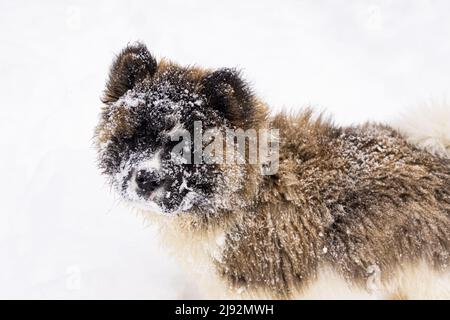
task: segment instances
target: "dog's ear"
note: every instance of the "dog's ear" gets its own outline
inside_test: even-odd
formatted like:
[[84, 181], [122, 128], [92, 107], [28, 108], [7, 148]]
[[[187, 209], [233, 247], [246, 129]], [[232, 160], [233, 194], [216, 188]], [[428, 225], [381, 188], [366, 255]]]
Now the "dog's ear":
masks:
[[206, 96], [208, 104], [215, 109], [227, 119], [233, 126], [245, 129], [251, 127], [255, 117], [255, 113], [258, 112], [255, 99], [246, 82], [242, 80], [237, 70], [224, 68], [213, 72], [205, 76], [202, 82], [202, 93]]
[[121, 52], [115, 59], [110, 69], [109, 76], [104, 93], [102, 98], [102, 102], [107, 103], [112, 103], [118, 100], [125, 92], [134, 87], [136, 83], [142, 80], [149, 75], [153, 75], [156, 70], [157, 66], [156, 60], [152, 56], [145, 45], [141, 43], [135, 43], [129, 45], [121, 51]]

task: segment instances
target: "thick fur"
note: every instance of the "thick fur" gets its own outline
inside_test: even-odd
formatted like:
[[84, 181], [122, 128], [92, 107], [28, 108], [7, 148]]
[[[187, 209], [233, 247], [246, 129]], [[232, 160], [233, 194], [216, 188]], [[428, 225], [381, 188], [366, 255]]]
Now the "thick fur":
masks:
[[[163, 242], [181, 258], [200, 285], [206, 297], [271, 298], [450, 298], [450, 161], [441, 150], [427, 148], [423, 150], [412, 144], [418, 135], [400, 133], [389, 126], [369, 123], [350, 127], [339, 127], [307, 110], [294, 115], [279, 114], [271, 118], [267, 116], [267, 107], [253, 95], [246, 84], [235, 71], [228, 69], [216, 71], [180, 67], [167, 61], [160, 62], [146, 74], [131, 77], [135, 82], [124, 85], [128, 68], [118, 70], [119, 62], [137, 49], [131, 45], [121, 53], [113, 65], [105, 94], [106, 105], [96, 131], [100, 165], [118, 191], [129, 201], [134, 172], [146, 161], [155, 158], [156, 150], [164, 150], [164, 137], [176, 124], [162, 120], [173, 118], [173, 107], [162, 108], [160, 104], [183, 105], [181, 123], [188, 128], [196, 116], [206, 120], [208, 125], [248, 128], [275, 128], [280, 130], [280, 160], [278, 173], [270, 176], [260, 176], [260, 164], [209, 167], [186, 165], [175, 165], [167, 157], [161, 156], [161, 173], [175, 185], [188, 185], [190, 192], [179, 194], [167, 186], [161, 187], [163, 198], [132, 197], [133, 203], [137, 199], [149, 219], [160, 226]], [[183, 209], [184, 198], [193, 193], [201, 196], [187, 210]], [[191, 108], [191, 95], [204, 101]], [[195, 180], [196, 172], [209, 179]], [[130, 70], [144, 70], [139, 65]], [[132, 62], [144, 64], [147, 59]], [[169, 84], [171, 95], [166, 95]], [[442, 145], [446, 147], [445, 136]]]

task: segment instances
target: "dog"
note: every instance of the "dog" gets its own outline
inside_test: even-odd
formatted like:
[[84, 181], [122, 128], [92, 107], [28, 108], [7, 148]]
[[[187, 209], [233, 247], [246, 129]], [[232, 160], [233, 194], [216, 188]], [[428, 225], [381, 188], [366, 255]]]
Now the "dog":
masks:
[[[450, 246], [450, 113], [448, 108], [442, 108], [440, 131], [415, 132], [422, 126], [377, 124], [367, 123], [355, 126], [341, 127], [307, 109], [292, 115], [281, 113], [269, 117], [267, 105], [258, 99], [236, 69], [207, 70], [196, 67], [183, 67], [164, 59], [157, 61], [142, 42], [127, 45], [114, 60], [102, 99], [103, 106], [95, 135], [99, 167], [123, 200], [142, 211], [159, 227], [163, 241], [185, 264], [207, 298], [258, 298], [281, 299], [314, 298], [344, 298], [395, 299], [450, 298], [449, 250]], [[211, 127], [222, 133], [232, 129], [266, 132], [266, 137], [275, 137], [271, 143], [277, 146], [277, 159], [249, 161], [251, 151], [240, 153], [241, 161], [207, 163], [192, 160], [193, 156], [201, 159], [205, 141], [180, 138], [195, 131], [207, 132]], [[219, 143], [213, 155], [224, 151]], [[269, 174], [263, 170], [276, 162]]]

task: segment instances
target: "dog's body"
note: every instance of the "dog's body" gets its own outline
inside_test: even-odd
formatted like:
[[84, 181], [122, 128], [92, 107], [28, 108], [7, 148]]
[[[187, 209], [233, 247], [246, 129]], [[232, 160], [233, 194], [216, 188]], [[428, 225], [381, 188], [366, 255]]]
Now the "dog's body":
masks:
[[[113, 64], [104, 99], [106, 106], [97, 131], [100, 165], [124, 198], [137, 204], [147, 212], [160, 211], [166, 215], [148, 215], [160, 225], [164, 241], [186, 262], [209, 297], [280, 298], [346, 298], [429, 298], [450, 297], [450, 162], [445, 152], [449, 141], [443, 142], [442, 152], [435, 156], [408, 143], [404, 136], [388, 126], [370, 124], [344, 128], [337, 127], [306, 110], [294, 116], [278, 115], [269, 119], [265, 105], [256, 99], [236, 73], [229, 69], [212, 72], [194, 68], [183, 68], [167, 62], [156, 63], [143, 45], [126, 47]], [[180, 164], [166, 156], [168, 139], [176, 127], [191, 129], [196, 120], [202, 120], [204, 127], [274, 128], [280, 130], [279, 168], [275, 175], [260, 175], [261, 164], [209, 165]]]

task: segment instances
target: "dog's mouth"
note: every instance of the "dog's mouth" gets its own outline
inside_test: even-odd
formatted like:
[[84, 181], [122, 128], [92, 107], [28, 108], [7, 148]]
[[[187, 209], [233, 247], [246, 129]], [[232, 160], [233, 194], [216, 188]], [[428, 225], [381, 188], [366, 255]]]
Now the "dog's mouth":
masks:
[[152, 211], [161, 214], [169, 214], [171, 215], [184, 213], [190, 211], [195, 206], [204, 202], [205, 202], [206, 198], [193, 190], [193, 189], [184, 187], [182, 182], [181, 185], [177, 184], [173, 181], [164, 181], [164, 183], [160, 185], [152, 191], [136, 191], [137, 197], [131, 197], [130, 201], [132, 205], [137, 207], [140, 209]]
[[117, 186], [122, 197], [132, 206], [141, 210], [155, 212], [160, 214], [171, 215], [188, 212], [192, 212], [201, 207], [212, 205], [210, 194], [206, 191], [211, 190], [197, 183], [199, 177], [193, 177], [192, 173], [188, 171], [178, 170], [168, 170], [166, 167], [162, 168], [157, 168], [138, 166], [133, 167], [126, 167], [127, 171], [123, 171], [115, 177], [115, 185]]

